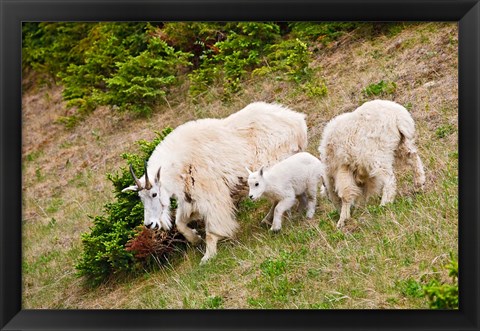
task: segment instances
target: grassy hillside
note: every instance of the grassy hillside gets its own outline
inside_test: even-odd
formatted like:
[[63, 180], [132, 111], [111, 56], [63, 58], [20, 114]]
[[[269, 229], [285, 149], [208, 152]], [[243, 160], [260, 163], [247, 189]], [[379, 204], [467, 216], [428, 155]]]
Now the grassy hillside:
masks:
[[[458, 98], [457, 25], [452, 23], [399, 24], [389, 29], [374, 32], [358, 28], [327, 44], [319, 40], [310, 44], [312, 77], [304, 83], [278, 79], [274, 73], [250, 76], [242, 85], [242, 89], [226, 101], [222, 97], [222, 87], [215, 83], [198, 96], [188, 96], [186, 81], [146, 118], [126, 113], [113, 113], [106, 107], [101, 107], [69, 130], [57, 120], [70, 114], [62, 98], [62, 87], [50, 82], [37, 85], [35, 72], [24, 76], [23, 116], [23, 308], [390, 308], [428, 308], [428, 303], [421, 295], [421, 286], [434, 278], [449, 279], [443, 267], [452, 257], [457, 258], [458, 238]], [[334, 116], [354, 109], [365, 101], [377, 98], [394, 100], [409, 109], [417, 124], [417, 145], [425, 167], [427, 180], [424, 192], [414, 194], [411, 169], [397, 169], [398, 194], [394, 204], [379, 208], [379, 198], [355, 209], [352, 222], [344, 233], [334, 228], [339, 216], [331, 203], [320, 197], [313, 221], [294, 213], [291, 219], [285, 220], [280, 234], [273, 234], [258, 224], [269, 207], [267, 202], [252, 203], [247, 200], [241, 203], [238, 213], [239, 231], [235, 239], [220, 242], [218, 256], [206, 265], [198, 266], [205, 246], [192, 247], [170, 259], [166, 264], [135, 277], [113, 277], [97, 288], [87, 288], [76, 274], [75, 265], [82, 251], [80, 236], [92, 226], [90, 215], [102, 214], [104, 204], [113, 200], [112, 187], [105, 175], [125, 165], [120, 153], [138, 150], [136, 141], [142, 139], [153, 140], [156, 131], [168, 126], [175, 127], [189, 120], [208, 117], [224, 117], [255, 101], [278, 102], [306, 114], [309, 133], [309, 152], [316, 155], [323, 127]]]

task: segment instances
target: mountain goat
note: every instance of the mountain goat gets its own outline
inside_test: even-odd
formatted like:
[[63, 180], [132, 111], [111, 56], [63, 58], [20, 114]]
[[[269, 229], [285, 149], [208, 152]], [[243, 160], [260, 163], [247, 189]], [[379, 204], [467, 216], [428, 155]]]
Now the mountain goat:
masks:
[[248, 173], [249, 197], [254, 200], [264, 196], [274, 203], [266, 216], [261, 223], [268, 223], [272, 222], [271, 231], [279, 231], [281, 228], [281, 220], [284, 212], [291, 209], [299, 198], [302, 207], [307, 207], [307, 218], [312, 218], [315, 211], [318, 184], [322, 185], [322, 178], [324, 171], [324, 165], [314, 156], [306, 152], [302, 152], [291, 156], [265, 170], [263, 166], [257, 172], [252, 172], [247, 168]]
[[192, 220], [201, 219], [205, 220], [206, 240], [206, 252], [201, 261], [205, 262], [216, 254], [216, 247], [218, 239], [232, 237], [238, 225], [235, 219], [234, 196], [246, 188], [245, 165], [255, 168], [263, 164], [269, 165], [307, 148], [307, 128], [304, 115], [277, 104], [256, 102], [223, 119], [204, 119], [188, 122], [178, 127], [165, 138], [156, 148], [147, 163], [144, 176], [139, 179], [131, 172], [136, 184], [124, 189], [137, 191], [144, 204], [144, 224], [148, 227], [161, 227], [167, 231], [171, 226], [169, 207], [170, 196], [177, 200], [175, 223], [178, 229], [190, 243], [197, 244], [201, 239], [199, 235], [186, 225]]
[[341, 228], [350, 217], [350, 208], [360, 196], [366, 200], [374, 194], [382, 193], [381, 206], [393, 201], [396, 193], [396, 179], [394, 173], [394, 162], [396, 158], [406, 161], [413, 168], [414, 176], [414, 186], [423, 188], [425, 181], [425, 175], [422, 162], [419, 156], [414, 142], [415, 130], [415, 124], [409, 112], [403, 106], [391, 101], [376, 100], [365, 103], [352, 112], [339, 115], [330, 121], [324, 129], [319, 149], [321, 160], [326, 165], [325, 184], [328, 195], [337, 208], [341, 210], [337, 227]]

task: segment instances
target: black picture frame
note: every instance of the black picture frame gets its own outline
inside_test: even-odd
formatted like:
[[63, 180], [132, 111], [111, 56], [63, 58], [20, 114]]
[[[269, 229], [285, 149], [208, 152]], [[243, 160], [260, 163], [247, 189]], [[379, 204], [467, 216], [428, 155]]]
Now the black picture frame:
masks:
[[[175, 0], [106, 1], [82, 0], [0, 0], [1, 44], [0, 175], [0, 330], [134, 330], [138, 329], [207, 330], [264, 330], [353, 329], [480, 330], [479, 302], [480, 204], [479, 190], [480, 154], [480, 5], [478, 0], [424, 0], [420, 1], [398, 0], [385, 1], [367, 0], [297, 0]], [[106, 21], [201, 21], [399, 21], [450, 21], [459, 23], [459, 266], [460, 310], [217, 310], [21, 310], [21, 220], [22, 196], [21, 155], [21, 23], [25, 21]]]

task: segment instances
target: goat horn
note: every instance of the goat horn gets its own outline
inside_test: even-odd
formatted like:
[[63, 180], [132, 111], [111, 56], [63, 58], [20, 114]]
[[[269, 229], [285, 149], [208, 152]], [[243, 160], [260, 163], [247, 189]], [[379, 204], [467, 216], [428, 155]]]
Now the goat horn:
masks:
[[145, 180], [145, 189], [150, 190], [152, 188], [152, 184], [150, 182], [148, 176], [147, 167], [147, 163], [146, 160], [144, 164]]
[[142, 187], [141, 183], [134, 173], [132, 165], [130, 163], [130, 172], [134, 180], [138, 190], [142, 190]]

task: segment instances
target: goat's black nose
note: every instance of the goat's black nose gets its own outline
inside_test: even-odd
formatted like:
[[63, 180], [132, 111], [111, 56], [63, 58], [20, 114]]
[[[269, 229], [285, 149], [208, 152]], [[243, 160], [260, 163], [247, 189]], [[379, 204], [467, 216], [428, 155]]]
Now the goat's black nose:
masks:
[[150, 229], [153, 224], [154, 223], [151, 223], [145, 226], [149, 229]]
[[253, 195], [248, 196], [251, 198], [249, 199], [253, 199]]

